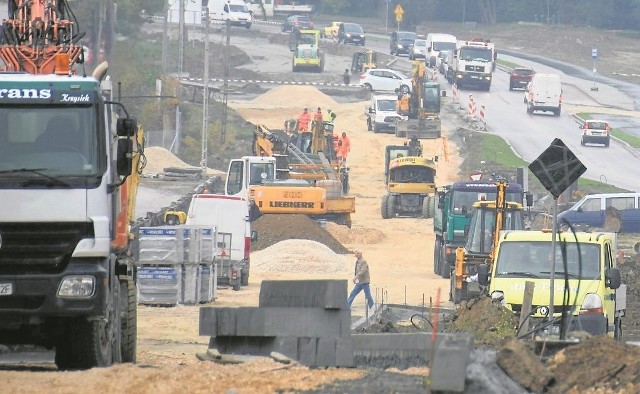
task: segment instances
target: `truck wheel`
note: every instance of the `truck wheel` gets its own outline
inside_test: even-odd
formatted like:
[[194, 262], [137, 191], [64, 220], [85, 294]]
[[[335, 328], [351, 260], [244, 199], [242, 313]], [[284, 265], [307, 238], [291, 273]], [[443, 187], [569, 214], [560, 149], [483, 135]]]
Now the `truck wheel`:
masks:
[[234, 291], [239, 291], [241, 288], [241, 284], [242, 283], [238, 282], [234, 284], [232, 288], [233, 288]]
[[380, 131], [380, 127], [376, 124], [374, 122], [373, 127], [373, 129], [374, 133], [378, 133]]
[[381, 208], [381, 215], [383, 219], [387, 219], [390, 217], [388, 216], [387, 215], [388, 209], [388, 205], [389, 195], [385, 195], [382, 197]]
[[249, 272], [247, 271], [241, 271], [241, 282], [240, 280], [241, 286], [248, 286], [249, 284]]
[[122, 362], [127, 363], [136, 363], [137, 341], [137, 304], [136, 287], [132, 278], [128, 278], [120, 281], [120, 294], [124, 296], [121, 297], [121, 330], [122, 334], [121, 341], [121, 346]]
[[[70, 320], [67, 329], [67, 337], [60, 341], [56, 349], [55, 364], [61, 369], [87, 369], [95, 367], [108, 367], [115, 363], [122, 361], [121, 352], [121, 341], [122, 337], [120, 315], [121, 317], [120, 284], [112, 286], [110, 299], [108, 303], [105, 318], [100, 320], [74, 319]], [[118, 282], [112, 279], [112, 283]]]
[[447, 262], [446, 257], [446, 249], [444, 245], [440, 248], [440, 270], [439, 275], [448, 280], [451, 276], [451, 268], [449, 263]]
[[349, 177], [348, 173], [344, 172], [346, 173], [342, 173], [341, 177], [341, 181], [342, 191], [344, 195], [347, 195], [349, 193], [350, 187], [349, 181]]
[[437, 237], [434, 243], [434, 252], [433, 269], [434, 273], [439, 275], [439, 269], [440, 259], [439, 261], [440, 254], [440, 250], [441, 246], [440, 242], [438, 238]]
[[425, 196], [423, 200], [422, 210], [422, 214], [423, 218], [428, 219], [432, 217], [431, 212], [431, 197], [429, 196]]

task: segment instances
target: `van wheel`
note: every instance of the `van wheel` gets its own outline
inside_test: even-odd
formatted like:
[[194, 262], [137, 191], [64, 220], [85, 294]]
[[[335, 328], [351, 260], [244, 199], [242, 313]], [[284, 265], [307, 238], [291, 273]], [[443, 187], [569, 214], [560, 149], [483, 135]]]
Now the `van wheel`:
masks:
[[241, 285], [239, 281], [238, 283], [234, 284], [232, 288], [233, 288], [234, 291], [239, 291], [241, 287]]

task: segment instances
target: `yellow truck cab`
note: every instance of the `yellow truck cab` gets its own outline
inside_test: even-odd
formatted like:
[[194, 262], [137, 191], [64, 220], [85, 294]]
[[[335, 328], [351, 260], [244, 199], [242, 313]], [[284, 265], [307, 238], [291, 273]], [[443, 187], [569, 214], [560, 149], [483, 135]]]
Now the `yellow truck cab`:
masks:
[[[616, 233], [557, 232], [553, 299], [554, 321], [553, 326], [548, 325], [549, 315], [552, 256], [552, 231], [501, 231], [491, 270], [486, 264], [479, 271], [478, 282], [482, 285], [487, 285], [492, 298], [501, 300], [504, 305], [518, 315], [523, 312], [530, 314], [532, 331], [554, 335], [559, 334], [562, 310], [566, 311], [567, 331], [585, 331], [593, 335], [607, 334], [621, 341], [622, 335], [621, 320], [625, 313], [626, 305], [626, 285], [621, 284], [620, 272], [616, 265]], [[525, 285], [527, 281], [533, 282], [534, 286], [531, 311], [522, 311]]]

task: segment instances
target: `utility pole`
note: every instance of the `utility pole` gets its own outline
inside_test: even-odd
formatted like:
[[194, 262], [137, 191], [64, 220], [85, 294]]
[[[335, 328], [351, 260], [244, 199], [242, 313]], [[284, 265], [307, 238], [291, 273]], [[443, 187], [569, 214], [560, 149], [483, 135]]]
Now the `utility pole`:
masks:
[[167, 71], [167, 67], [168, 37], [168, 29], [169, 9], [168, 0], [164, 0], [163, 15], [164, 13], [163, 31], [162, 54], [162, 73], [166, 75]]
[[202, 137], [202, 152], [201, 163], [203, 175], [206, 179], [208, 147], [208, 130], [209, 116], [208, 114], [209, 98], [209, 26], [210, 21], [208, 7], [204, 7], [204, 24], [205, 22], [204, 31], [205, 35], [204, 46], [204, 70], [203, 93], [203, 114]]
[[[185, 22], [184, 18], [185, 8], [184, 0], [179, 0], [179, 42], [178, 49], [179, 47], [178, 60], [178, 77], [181, 81], [183, 75], [184, 41], [184, 32]], [[176, 126], [176, 135], [170, 151], [176, 153], [180, 151], [181, 132], [181, 113], [180, 106], [182, 95], [182, 88], [179, 82], [177, 95], [178, 99], [178, 103], [176, 107], [176, 118], [175, 122]]]
[[225, 54], [224, 59], [224, 77], [223, 92], [222, 115], [221, 140], [221, 143], [225, 143], [226, 139], [227, 115], [228, 84], [229, 70], [229, 59], [230, 37], [230, 20], [226, 20], [226, 42], [224, 50]]

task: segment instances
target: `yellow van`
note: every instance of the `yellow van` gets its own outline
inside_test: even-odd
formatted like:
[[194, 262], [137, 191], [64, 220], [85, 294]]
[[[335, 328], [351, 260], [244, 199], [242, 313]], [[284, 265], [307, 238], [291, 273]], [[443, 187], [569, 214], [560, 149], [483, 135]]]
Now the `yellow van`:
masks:
[[[500, 235], [492, 269], [485, 265], [479, 268], [478, 280], [480, 285], [488, 286], [491, 297], [499, 300], [516, 314], [525, 313], [530, 314], [531, 330], [543, 335], [556, 335], [560, 333], [562, 312], [566, 311], [565, 332], [585, 331], [593, 335], [607, 334], [621, 341], [622, 335], [621, 320], [626, 308], [626, 285], [621, 284], [620, 272], [616, 265], [616, 233], [559, 232], [556, 238], [554, 279], [553, 286], [553, 324], [549, 324], [551, 277], [553, 260], [551, 231], [502, 231]], [[525, 284], [528, 280], [535, 284], [531, 310], [522, 311]]]

